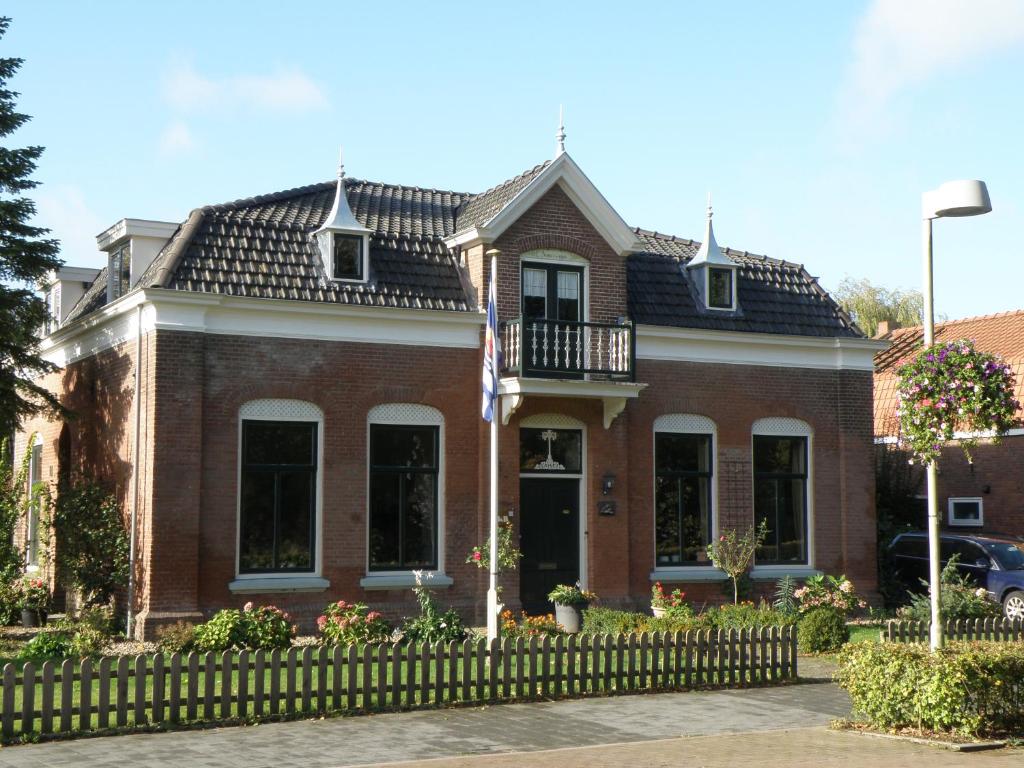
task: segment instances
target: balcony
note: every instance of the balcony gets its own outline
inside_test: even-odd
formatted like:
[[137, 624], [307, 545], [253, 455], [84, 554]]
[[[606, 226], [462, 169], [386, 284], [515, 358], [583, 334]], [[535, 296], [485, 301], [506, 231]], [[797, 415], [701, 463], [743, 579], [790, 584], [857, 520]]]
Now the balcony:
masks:
[[582, 379], [593, 381], [620, 381], [631, 382], [635, 380], [635, 355], [634, 328], [632, 322], [618, 324], [518, 318], [503, 324], [501, 332], [504, 357], [503, 375], [533, 378]]
[[624, 408], [629, 399], [636, 398], [646, 385], [635, 383], [635, 331], [632, 322], [616, 324], [517, 318], [501, 325], [503, 360], [498, 392], [502, 402], [501, 419], [505, 425], [527, 397], [549, 397], [599, 399], [603, 402], [604, 424], [606, 430]]

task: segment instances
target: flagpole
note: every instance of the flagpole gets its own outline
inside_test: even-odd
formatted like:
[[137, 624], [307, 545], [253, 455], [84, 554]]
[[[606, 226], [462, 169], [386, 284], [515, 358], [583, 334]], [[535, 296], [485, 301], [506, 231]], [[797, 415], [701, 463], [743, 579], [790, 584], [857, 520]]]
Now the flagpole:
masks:
[[[497, 406], [498, 354], [493, 361], [493, 370], [495, 394], [490, 423], [490, 483], [489, 516], [490, 531], [489, 584], [487, 595], [487, 635], [489, 641], [498, 638], [498, 608], [497, 585], [498, 561], [498, 421], [499, 417]], [[489, 302], [493, 300], [496, 308], [497, 297], [496, 292], [497, 258], [498, 251], [490, 249], [491, 261], [491, 280], [490, 289], [495, 295], [489, 298]], [[497, 350], [497, 339], [495, 339], [495, 350]]]

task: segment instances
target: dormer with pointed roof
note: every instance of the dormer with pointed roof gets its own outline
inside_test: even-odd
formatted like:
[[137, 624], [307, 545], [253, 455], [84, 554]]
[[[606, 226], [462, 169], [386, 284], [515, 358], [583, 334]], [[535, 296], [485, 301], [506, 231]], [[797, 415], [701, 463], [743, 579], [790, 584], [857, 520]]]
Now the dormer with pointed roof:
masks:
[[314, 232], [328, 278], [335, 281], [356, 282], [368, 282], [370, 236], [373, 232], [358, 222], [351, 210], [346, 194], [343, 158], [340, 153], [335, 194], [333, 205], [323, 225]]
[[704, 239], [695, 257], [686, 265], [685, 270], [693, 281], [704, 308], [717, 311], [734, 311], [738, 310], [737, 287], [737, 265], [721, 251], [715, 239], [712, 222], [713, 212], [710, 193], [708, 197], [707, 219]]

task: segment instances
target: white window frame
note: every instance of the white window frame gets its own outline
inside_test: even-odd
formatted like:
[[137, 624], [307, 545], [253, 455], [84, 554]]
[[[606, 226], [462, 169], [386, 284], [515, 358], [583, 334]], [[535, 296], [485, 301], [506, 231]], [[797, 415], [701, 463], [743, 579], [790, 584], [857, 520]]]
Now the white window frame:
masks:
[[[522, 275], [523, 266], [532, 263], [539, 263], [551, 265], [562, 265], [576, 267], [582, 267], [583, 271], [581, 290], [583, 291], [583, 305], [581, 309], [581, 322], [590, 322], [590, 262], [585, 258], [574, 253], [557, 249], [535, 249], [520, 254], [520, 275]], [[519, 307], [521, 312], [522, 302], [522, 286], [520, 286]]]
[[[344, 283], [361, 284], [368, 283], [370, 240], [369, 235], [361, 232], [334, 229], [326, 231], [329, 237], [328, 243], [329, 247], [327, 271], [332, 281]], [[334, 236], [352, 237], [361, 238], [362, 242], [361, 253], [361, 277], [356, 278], [334, 275]]]
[[[737, 306], [737, 268], [730, 266], [713, 264], [709, 264], [704, 268], [705, 306], [708, 310], [723, 312], [732, 312], [736, 310]], [[711, 271], [716, 269], [721, 270], [727, 270], [731, 272], [731, 303], [729, 307], [717, 307], [710, 304], [710, 277]]]
[[[40, 448], [39, 470], [40, 484], [42, 481], [42, 448], [44, 442], [40, 433], [35, 433], [30, 443], [28, 470], [26, 480], [29, 501], [25, 523], [25, 573], [35, 573], [41, 569], [41, 557], [43, 546], [39, 504], [32, 503], [33, 486], [32, 479], [35, 473], [36, 463], [34, 456], [36, 446]], [[34, 537], [36, 545], [36, 557], [34, 561], [31, 556], [33, 539]], [[35, 530], [35, 535], [33, 538], [33, 522]]]
[[[803, 578], [821, 573], [815, 567], [814, 503], [815, 487], [814, 431], [810, 424], [798, 418], [786, 417], [767, 417], [755, 421], [751, 429], [750, 451], [751, 463], [751, 499], [754, 500], [755, 482], [753, 459], [753, 440], [755, 436], [800, 437], [807, 439], [806, 513], [807, 562], [803, 564], [789, 564], [757, 565], [755, 556], [751, 579], [776, 579], [785, 574], [791, 575], [797, 578]], [[754, 519], [752, 510], [752, 524]]]
[[[303, 592], [318, 592], [329, 588], [329, 581], [323, 578], [323, 488], [324, 418], [323, 411], [315, 404], [307, 401], [290, 399], [257, 399], [246, 402], [239, 408], [237, 432], [235, 578], [229, 584], [229, 589], [234, 593]], [[268, 573], [240, 574], [242, 455], [243, 421], [270, 421], [303, 422], [317, 424], [317, 447], [315, 517], [314, 568], [312, 572], [294, 573]]]
[[447, 588], [453, 584], [453, 579], [445, 573], [446, 551], [446, 498], [445, 421], [443, 413], [436, 408], [424, 404], [410, 403], [388, 403], [375, 406], [367, 414], [366, 443], [366, 470], [365, 481], [366, 493], [364, 559], [365, 576], [360, 581], [361, 586], [368, 590], [409, 588], [417, 584], [415, 572], [409, 570], [371, 571], [369, 562], [371, 502], [370, 494], [371, 468], [370, 454], [371, 436], [371, 425], [380, 424], [402, 426], [434, 426], [438, 428], [438, 475], [436, 528], [437, 542], [437, 569], [420, 571], [422, 584], [434, 588]]
[[[961, 527], [976, 528], [983, 527], [984, 523], [983, 497], [949, 497], [947, 502], [948, 524], [951, 527]], [[963, 502], [977, 502], [979, 516], [977, 520], [959, 520], [954, 517], [954, 504]]]
[[658, 416], [653, 422], [651, 436], [652, 471], [651, 476], [652, 508], [651, 551], [654, 564], [648, 578], [653, 581], [719, 581], [729, 578], [727, 574], [711, 564], [707, 566], [658, 566], [656, 551], [657, 542], [656, 503], [656, 435], [661, 433], [709, 435], [711, 439], [711, 536], [713, 541], [719, 534], [718, 443], [717, 423], [708, 417], [696, 414], [676, 413]]

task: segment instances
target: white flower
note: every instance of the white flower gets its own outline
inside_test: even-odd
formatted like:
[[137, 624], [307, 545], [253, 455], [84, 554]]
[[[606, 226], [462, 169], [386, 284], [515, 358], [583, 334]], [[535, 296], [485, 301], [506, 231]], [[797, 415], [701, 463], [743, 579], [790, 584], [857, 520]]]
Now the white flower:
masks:
[[975, 591], [975, 595], [980, 598], [984, 598], [987, 597], [987, 590], [984, 588], [979, 588]]
[[423, 582], [423, 574], [424, 574], [423, 570], [413, 570], [412, 572], [414, 576], [415, 582], [417, 586], [422, 586]]
[[840, 591], [845, 592], [843, 593], [848, 593], [853, 591], [853, 587], [852, 583], [848, 580], [841, 582], [839, 587]]

